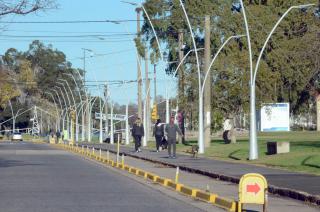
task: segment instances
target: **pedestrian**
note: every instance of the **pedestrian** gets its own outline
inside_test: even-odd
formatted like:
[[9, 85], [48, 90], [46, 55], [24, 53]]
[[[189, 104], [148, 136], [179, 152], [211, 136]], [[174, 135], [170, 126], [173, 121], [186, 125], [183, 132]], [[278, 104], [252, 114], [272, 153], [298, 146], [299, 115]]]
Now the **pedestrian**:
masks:
[[137, 118], [137, 119], [132, 128], [132, 135], [134, 139], [135, 145], [135, 151], [137, 152], [141, 152], [141, 148], [140, 150], [141, 144], [141, 140], [144, 135], [144, 128], [140, 118]]
[[56, 135], [56, 143], [59, 143], [59, 140], [61, 135], [60, 130], [57, 130]]
[[[181, 131], [177, 124], [174, 123], [175, 118], [173, 117], [170, 118], [170, 123], [166, 125], [165, 129], [166, 137], [167, 135], [168, 146], [168, 150], [169, 158], [176, 158], [176, 146], [177, 138], [176, 140], [177, 133], [181, 136], [183, 136]], [[171, 156], [171, 147], [173, 149], [173, 153]]]
[[229, 118], [228, 118], [224, 121], [223, 126], [223, 137], [222, 135], [225, 144], [228, 144], [232, 141], [229, 138], [229, 133], [232, 128], [232, 126], [231, 122]]
[[162, 142], [164, 135], [164, 129], [163, 124], [162, 124], [160, 119], [157, 119], [156, 123], [153, 130], [153, 136], [155, 137], [156, 143], [156, 151], [159, 152], [159, 149], [162, 143]]

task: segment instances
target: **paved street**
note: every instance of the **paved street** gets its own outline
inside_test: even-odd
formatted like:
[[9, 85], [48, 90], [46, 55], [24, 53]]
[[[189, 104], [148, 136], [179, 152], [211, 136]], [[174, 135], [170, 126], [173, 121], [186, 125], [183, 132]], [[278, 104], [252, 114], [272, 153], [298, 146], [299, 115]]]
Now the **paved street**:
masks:
[[53, 212], [75, 211], [79, 212], [112, 211], [151, 211], [155, 212], [172, 211], [188, 211], [193, 212], [201, 210], [190, 205], [182, 201], [171, 197], [122, 175], [95, 163], [81, 158], [77, 156], [62, 150], [57, 150], [45, 144], [19, 143], [11, 143], [0, 143], [0, 211], [7, 212]]

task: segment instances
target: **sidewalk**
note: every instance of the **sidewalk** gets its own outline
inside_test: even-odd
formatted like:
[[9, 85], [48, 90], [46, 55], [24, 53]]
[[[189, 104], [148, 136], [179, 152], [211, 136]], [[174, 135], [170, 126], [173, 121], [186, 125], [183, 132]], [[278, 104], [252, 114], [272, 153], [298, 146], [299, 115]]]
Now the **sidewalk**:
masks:
[[[173, 167], [179, 166], [181, 170], [192, 172], [192, 173], [196, 173], [220, 180], [229, 182], [238, 183], [241, 176], [247, 173], [259, 173], [265, 176], [269, 184], [269, 192], [275, 194], [313, 203], [314, 204], [320, 205], [320, 176], [300, 173], [252, 165], [215, 160], [214, 159], [200, 158], [195, 159], [187, 155], [177, 154], [177, 159], [168, 159], [166, 150], [158, 153], [148, 149], [143, 149], [143, 151], [139, 153], [135, 153], [132, 148], [125, 146], [121, 146], [120, 152], [133, 157]], [[109, 150], [112, 152], [116, 152], [116, 146], [108, 144], [89, 144], [89, 146], [93, 146], [96, 148], [100, 148], [104, 150]]]
[[[179, 183], [196, 188], [203, 190], [207, 190], [213, 193], [215, 193], [222, 197], [233, 199], [237, 200], [238, 196], [238, 186], [234, 184], [217, 180], [212, 180], [212, 178], [205, 176], [184, 171], [180, 171], [179, 178]], [[287, 198], [280, 197], [272, 195], [269, 195], [268, 200], [268, 210], [271, 211], [294, 212], [313, 212], [320, 211], [316, 207], [308, 205], [299, 201], [294, 200]], [[142, 169], [160, 176], [174, 180], [175, 178], [176, 169], [175, 168], [157, 164], [143, 160], [134, 158], [129, 156], [130, 157], [125, 157], [125, 164]], [[261, 211], [261, 206], [255, 205], [246, 205], [245, 207], [246, 211]], [[226, 211], [224, 210], [210, 205], [206, 205], [205, 211]], [[110, 154], [110, 158], [116, 160], [116, 154]], [[106, 157], [106, 152], [102, 152], [102, 156]], [[193, 200], [189, 200], [195, 202], [199, 203], [199, 201]]]

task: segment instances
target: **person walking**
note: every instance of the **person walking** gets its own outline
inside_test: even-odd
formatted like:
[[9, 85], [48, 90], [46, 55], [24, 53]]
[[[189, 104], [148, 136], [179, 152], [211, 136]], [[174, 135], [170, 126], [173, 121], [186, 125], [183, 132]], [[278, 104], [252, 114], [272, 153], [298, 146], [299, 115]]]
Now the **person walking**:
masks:
[[164, 129], [163, 124], [162, 124], [160, 119], [157, 119], [157, 121], [154, 127], [153, 132], [153, 136], [155, 137], [156, 143], [156, 151], [159, 152], [159, 149], [161, 145], [163, 137], [164, 137]]
[[[175, 118], [173, 117], [170, 118], [170, 123], [166, 125], [165, 130], [166, 135], [168, 143], [168, 150], [169, 158], [176, 158], [176, 144], [177, 140], [176, 139], [177, 133], [181, 136], [183, 136], [181, 131], [177, 124], [174, 123]], [[173, 153], [171, 156], [171, 147], [173, 149]]]
[[140, 150], [141, 144], [141, 140], [144, 135], [144, 128], [140, 118], [137, 118], [137, 119], [132, 128], [132, 135], [134, 139], [135, 145], [135, 151], [137, 152], [141, 152], [141, 148]]

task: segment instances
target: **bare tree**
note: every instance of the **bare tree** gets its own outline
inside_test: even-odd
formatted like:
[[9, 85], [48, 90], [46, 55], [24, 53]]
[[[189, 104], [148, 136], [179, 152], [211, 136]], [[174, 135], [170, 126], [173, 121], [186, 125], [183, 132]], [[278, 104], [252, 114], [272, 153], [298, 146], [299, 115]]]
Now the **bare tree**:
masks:
[[0, 0], [0, 16], [6, 15], [9, 14], [17, 14], [24, 15], [41, 10], [45, 10], [54, 8], [58, 7], [55, 0]]

